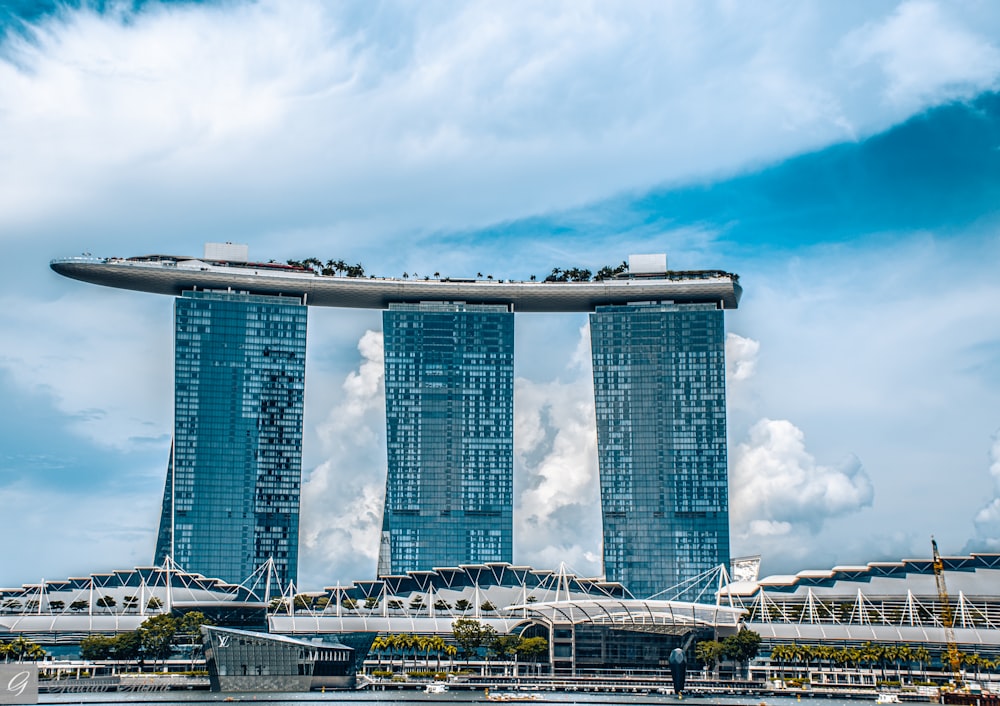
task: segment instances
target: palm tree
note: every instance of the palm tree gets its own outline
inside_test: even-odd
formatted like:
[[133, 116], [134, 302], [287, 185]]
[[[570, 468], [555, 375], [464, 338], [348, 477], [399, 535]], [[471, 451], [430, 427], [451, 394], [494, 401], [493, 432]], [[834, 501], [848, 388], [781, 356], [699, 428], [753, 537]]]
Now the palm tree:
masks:
[[15, 656], [17, 662], [30, 661], [38, 661], [44, 659], [47, 655], [46, 651], [35, 643], [25, 639], [21, 634], [5, 646], [5, 660]]
[[446, 647], [446, 643], [443, 637], [439, 635], [435, 635], [427, 638], [426, 650], [430, 651], [434, 651], [437, 657], [436, 662], [436, 667], [435, 671], [441, 671], [441, 656]]
[[426, 669], [429, 662], [431, 647], [431, 637], [426, 635], [414, 636], [414, 642], [415, 652], [422, 652], [423, 654], [424, 669]]
[[412, 653], [414, 663], [416, 663], [416, 653], [418, 645], [418, 638], [412, 634], [406, 634], [399, 636], [402, 638], [401, 643], [405, 651], [403, 661], [404, 666], [405, 668], [406, 657], [406, 653]]
[[783, 666], [791, 657], [791, 650], [789, 645], [783, 644], [777, 644], [772, 647], [770, 657], [772, 663], [777, 662], [779, 676], [783, 678], [784, 676], [784, 671]]
[[402, 659], [402, 650], [404, 649], [403, 636], [399, 634], [392, 634], [386, 637], [390, 650], [390, 664], [392, 664], [395, 654], [398, 650], [401, 660], [401, 669], [405, 664], [405, 660]]
[[370, 651], [375, 651], [378, 655], [378, 665], [381, 669], [383, 655], [384, 651], [390, 648], [390, 645], [387, 637], [380, 636], [376, 636], [371, 645]]
[[449, 668], [452, 672], [454, 669], [454, 659], [458, 652], [457, 646], [453, 644], [446, 644], [442, 650], [449, 659]]
[[930, 662], [931, 658], [930, 651], [925, 647], [919, 646], [912, 649], [912, 659], [917, 661], [921, 672], [925, 672], [925, 666]]

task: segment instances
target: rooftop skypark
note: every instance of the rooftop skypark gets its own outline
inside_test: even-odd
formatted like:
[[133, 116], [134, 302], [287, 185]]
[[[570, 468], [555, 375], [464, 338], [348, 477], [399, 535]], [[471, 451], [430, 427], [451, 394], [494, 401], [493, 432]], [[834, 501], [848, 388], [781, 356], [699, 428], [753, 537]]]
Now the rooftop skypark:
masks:
[[627, 267], [602, 268], [595, 279], [589, 279], [589, 271], [576, 268], [565, 270], [556, 267], [543, 281], [443, 277], [437, 272], [434, 277], [405, 274], [402, 278], [366, 276], [361, 265], [327, 266], [313, 258], [291, 264], [250, 262], [245, 245], [209, 244], [202, 258], [167, 255], [98, 258], [90, 256], [55, 259], [50, 263], [53, 270], [67, 277], [106, 286], [175, 296], [186, 290], [207, 289], [302, 297], [309, 306], [386, 309], [390, 303], [442, 301], [508, 305], [521, 312], [554, 312], [593, 311], [595, 307], [641, 301], [671, 301], [679, 303], [714, 303], [725, 309], [736, 309], [742, 292], [737, 275], [719, 270], [668, 271], [664, 255], [631, 256]]

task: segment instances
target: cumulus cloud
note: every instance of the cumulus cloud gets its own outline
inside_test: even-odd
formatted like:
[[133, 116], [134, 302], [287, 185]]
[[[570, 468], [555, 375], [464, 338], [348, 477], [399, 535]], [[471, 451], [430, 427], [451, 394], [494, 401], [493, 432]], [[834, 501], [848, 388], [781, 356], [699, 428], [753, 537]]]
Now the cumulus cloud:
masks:
[[755, 373], [761, 343], [752, 339], [733, 333], [727, 333], [725, 344], [725, 351], [727, 371], [726, 378], [728, 383], [738, 383], [750, 379]]
[[855, 67], [871, 63], [880, 67], [886, 79], [885, 98], [894, 103], [910, 107], [922, 104], [929, 96], [957, 98], [997, 87], [997, 78], [1000, 73], [1000, 49], [993, 38], [980, 34], [974, 26], [964, 25], [949, 13], [947, 6], [923, 0], [902, 3], [887, 17], [869, 22], [845, 38], [841, 50], [854, 56]]
[[601, 524], [593, 394], [589, 381], [582, 379], [569, 383], [536, 383], [519, 377], [515, 385], [515, 445], [517, 478], [515, 514], [515, 542], [518, 562], [543, 567], [557, 566], [561, 560], [584, 574], [596, 575], [601, 573]]
[[874, 493], [872, 483], [857, 458], [851, 457], [838, 466], [819, 465], [805, 447], [803, 432], [790, 422], [764, 418], [751, 427], [748, 439], [736, 446], [731, 465], [731, 513], [733, 533], [744, 542], [752, 538], [764, 539], [804, 532], [814, 534], [820, 531], [827, 520], [855, 512], [872, 504]]
[[599, 575], [602, 571], [601, 552], [601, 526], [594, 404], [591, 375], [590, 336], [588, 322], [578, 330], [577, 344], [565, 366], [569, 381], [538, 382], [519, 377], [515, 383], [515, 547], [517, 562], [540, 567], [555, 567], [564, 562], [583, 575]]
[[369, 329], [362, 336], [357, 347], [362, 359], [358, 367], [347, 375], [342, 384], [343, 396], [317, 430], [326, 459], [308, 473], [302, 487], [301, 536], [301, 583], [310, 585], [330, 581], [331, 575], [344, 580], [374, 576], [380, 534], [385, 477], [383, 334]]
[[[564, 367], [576, 373], [570, 382], [535, 382], [519, 377], [515, 384], [515, 561], [542, 567], [558, 566], [561, 561], [586, 574], [597, 575], [601, 573], [601, 534], [595, 422], [589, 365], [589, 326], [581, 328], [576, 350]], [[326, 457], [307, 476], [302, 489], [301, 578], [304, 585], [330, 580], [331, 575], [343, 580], [373, 576], [379, 544], [385, 473], [383, 334], [368, 330], [357, 343], [362, 362], [343, 379], [342, 396], [317, 431]]]
[[974, 521], [976, 537], [968, 543], [967, 551], [977, 550], [1000, 551], [1000, 430], [993, 437], [990, 453], [991, 464], [989, 470], [994, 486], [993, 491], [994, 497], [975, 514]]
[[[630, 3], [625, 5], [521, 2], [398, 6], [389, 21], [376, 4], [327, 4], [316, 0], [266, 0], [256, 3], [148, 6], [128, 16], [70, 9], [40, 23], [31, 41], [11, 34], [0, 48], [0, 149], [7, 167], [0, 174], [0, 226], [5, 238], [20, 238], [48, 224], [122, 239], [140, 224], [167, 235], [237, 226], [262, 238], [307, 231], [312, 238], [343, 239], [343, 233], [465, 227], [575, 206], [622, 191], [725, 173], [884, 128], [937, 101], [970, 95], [996, 84], [996, 14], [969, 6], [906, 3], [895, 12], [879, 7], [850, 11], [831, 5], [772, 3]], [[910, 97], [903, 106], [879, 97], [900, 92]], [[161, 215], [152, 225], [147, 216], [154, 207]]]

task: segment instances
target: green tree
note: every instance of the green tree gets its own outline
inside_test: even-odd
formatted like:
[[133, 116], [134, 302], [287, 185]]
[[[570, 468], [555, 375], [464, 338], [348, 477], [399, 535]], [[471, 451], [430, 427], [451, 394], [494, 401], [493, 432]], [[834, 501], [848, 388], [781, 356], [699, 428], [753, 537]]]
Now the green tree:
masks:
[[449, 658], [450, 669], [454, 669], [454, 657], [458, 654], [458, 649], [456, 645], [450, 644], [446, 644], [443, 650], [444, 654]]
[[88, 601], [84, 600], [75, 600], [70, 605], [70, 610], [73, 612], [81, 612], [88, 609], [89, 605]]
[[55, 612], [61, 612], [65, 607], [65, 602], [61, 600], [53, 600], [48, 602], [48, 606], [49, 610]]
[[542, 637], [531, 637], [527, 638], [523, 638], [517, 648], [518, 655], [526, 661], [537, 662], [541, 655], [548, 653], [549, 646], [547, 638]]
[[436, 656], [436, 671], [440, 671], [442, 654], [447, 646], [444, 638], [439, 635], [429, 636], [425, 645], [428, 659], [430, 652], [434, 652]]
[[490, 652], [502, 660], [515, 655], [522, 641], [521, 636], [516, 634], [504, 634], [502, 635], [497, 635], [489, 647]]
[[138, 631], [144, 653], [153, 659], [165, 660], [171, 655], [173, 642], [179, 627], [179, 621], [170, 614], [160, 614], [146, 619], [139, 627]]
[[716, 640], [705, 640], [697, 643], [695, 649], [695, 658], [704, 665], [711, 667], [713, 674], [717, 675], [719, 661], [723, 655], [724, 651], [723, 643]]
[[47, 656], [47, 652], [37, 644], [28, 640], [22, 636], [18, 636], [5, 646], [5, 659], [19, 662], [30, 661], [38, 661], [42, 660]]
[[202, 647], [201, 632], [202, 625], [211, 625], [215, 623], [199, 611], [189, 611], [183, 615], [177, 623], [176, 635], [175, 640], [189, 646], [189, 656], [193, 670], [194, 662]]
[[452, 633], [455, 640], [461, 648], [464, 656], [468, 659], [482, 647], [489, 648], [496, 638], [496, 632], [492, 627], [483, 624], [476, 620], [463, 618], [454, 621], [452, 625]]
[[142, 643], [139, 634], [134, 631], [118, 634], [112, 641], [111, 650], [111, 657], [118, 660], [129, 661], [137, 660], [141, 656], [142, 650]]
[[734, 635], [728, 637], [723, 640], [723, 656], [734, 661], [741, 666], [741, 670], [752, 660], [756, 657], [759, 652], [761, 641], [761, 637], [758, 633], [744, 628]]
[[80, 654], [82, 659], [87, 660], [100, 660], [109, 659], [113, 644], [113, 639], [105, 635], [93, 634], [83, 638], [80, 643]]
[[114, 597], [109, 595], [106, 595], [102, 597], [97, 599], [96, 605], [103, 608], [112, 608], [116, 605], [116, 601]]
[[199, 611], [189, 611], [181, 617], [176, 628], [176, 632], [181, 635], [189, 637], [196, 637], [200, 638], [201, 631], [200, 629], [202, 625], [214, 625], [214, 621], [209, 618]]
[[162, 600], [155, 596], [149, 598], [146, 605], [147, 610], [157, 610], [161, 608], [163, 604]]
[[466, 599], [462, 598], [455, 602], [455, 610], [462, 612], [466, 612], [472, 608], [472, 603]]
[[383, 654], [390, 649], [390, 643], [386, 636], [376, 636], [371, 644], [370, 651], [376, 652], [378, 656], [378, 665], [381, 669]]

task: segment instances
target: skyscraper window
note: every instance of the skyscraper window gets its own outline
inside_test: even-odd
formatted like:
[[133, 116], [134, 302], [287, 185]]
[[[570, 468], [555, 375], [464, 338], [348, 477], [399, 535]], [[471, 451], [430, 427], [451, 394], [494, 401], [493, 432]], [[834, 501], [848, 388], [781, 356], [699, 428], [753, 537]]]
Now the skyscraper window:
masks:
[[604, 569], [608, 580], [622, 582], [636, 597], [646, 597], [729, 562], [728, 484], [723, 311], [712, 304], [641, 304], [599, 307], [590, 315], [604, 544]]
[[190, 291], [175, 300], [175, 406], [174, 433], [155, 557], [158, 565], [169, 555], [185, 570], [234, 583], [240, 583], [268, 559], [273, 559], [281, 587], [296, 579], [297, 569], [307, 308], [298, 298], [250, 295], [228, 292]]
[[380, 576], [471, 563], [512, 561], [513, 451], [513, 316], [508, 307], [451, 303], [393, 304], [383, 314], [388, 473], [378, 571]]

